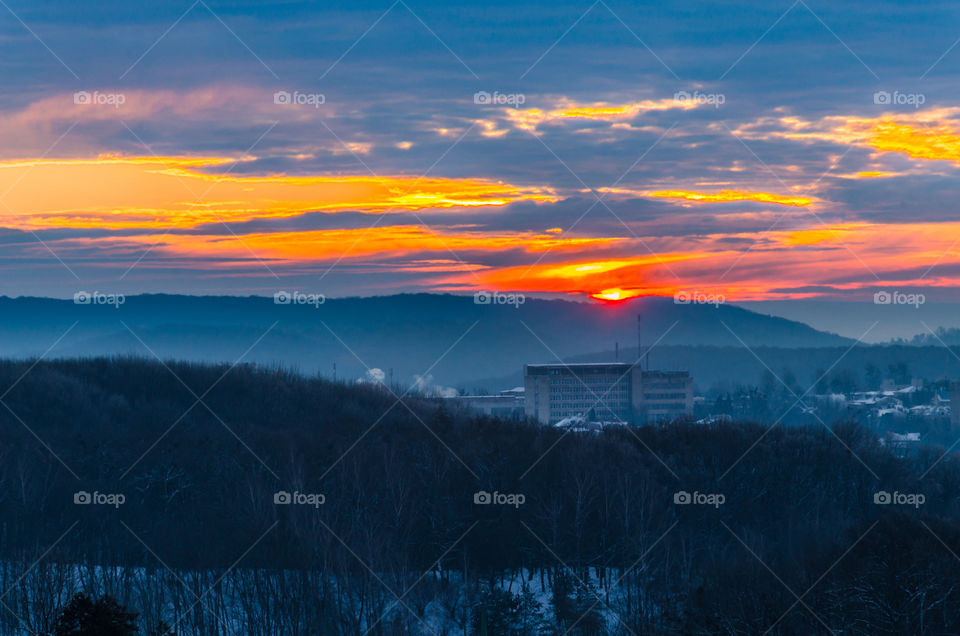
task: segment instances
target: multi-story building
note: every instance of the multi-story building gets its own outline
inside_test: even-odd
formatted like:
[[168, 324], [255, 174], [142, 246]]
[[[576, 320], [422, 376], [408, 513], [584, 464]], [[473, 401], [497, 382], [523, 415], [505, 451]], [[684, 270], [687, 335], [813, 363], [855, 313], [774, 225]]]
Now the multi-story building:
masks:
[[631, 397], [631, 365], [623, 363], [531, 364], [524, 366], [525, 410], [527, 415], [545, 424], [554, 424], [567, 418], [583, 416], [592, 421], [629, 422], [633, 417]]
[[680, 417], [692, 415], [694, 398], [693, 393], [693, 382], [688, 371], [642, 371], [634, 370], [634, 395], [633, 402], [640, 422], [652, 422], [675, 419]]
[[684, 371], [642, 371], [641, 364], [612, 363], [544, 364], [524, 365], [525, 414], [545, 424], [553, 425], [569, 418], [582, 418], [594, 422], [623, 422], [637, 425], [693, 415], [693, 383], [689, 373]]

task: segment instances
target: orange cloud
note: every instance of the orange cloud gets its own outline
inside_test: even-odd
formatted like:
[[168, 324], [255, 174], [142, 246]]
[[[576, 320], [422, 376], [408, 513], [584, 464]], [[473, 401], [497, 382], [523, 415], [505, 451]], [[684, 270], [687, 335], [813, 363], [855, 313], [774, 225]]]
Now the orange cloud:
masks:
[[290, 217], [312, 211], [331, 212], [354, 210], [369, 212], [505, 205], [518, 200], [552, 201], [556, 198], [549, 189], [521, 187], [482, 179], [417, 178], [408, 176], [369, 177], [365, 176], [241, 176], [203, 172], [199, 168], [224, 167], [233, 160], [216, 157], [103, 157], [92, 159], [37, 160], [0, 162], [0, 196], [8, 208], [0, 207], [4, 226], [34, 229], [56, 227], [120, 229], [125, 228], [187, 228], [206, 223], [247, 221], [252, 219]]
[[[577, 238], [541, 232], [490, 231], [467, 227], [425, 227], [413, 225], [239, 234], [187, 233], [48, 239], [47, 244], [66, 260], [89, 256], [91, 248], [127, 266], [150, 248], [152, 256], [137, 267], [184, 267], [194, 271], [248, 270], [255, 259], [299, 271], [336, 262], [351, 264], [353, 270], [420, 273], [418, 285], [431, 290], [490, 289], [587, 295], [611, 301], [641, 295], [672, 295], [678, 291], [724, 295], [729, 301], [819, 296], [818, 286], [849, 291], [878, 288], [958, 286], [960, 279], [952, 272], [960, 262], [960, 246], [953, 244], [960, 233], [960, 222], [943, 223], [841, 224], [762, 232], [725, 232], [696, 236], [648, 236], [643, 240], [613, 236]], [[46, 254], [40, 244], [23, 248]]]
[[[960, 284], [957, 275], [943, 273], [934, 266], [954, 266], [960, 262], [960, 246], [954, 245], [955, 237], [960, 235], [960, 222], [945, 224], [849, 224], [820, 226], [799, 230], [762, 232], [747, 234], [717, 234], [686, 242], [687, 251], [669, 249], [672, 243], [685, 244], [668, 238], [627, 241], [605, 246], [605, 253], [653, 248], [657, 255], [592, 258], [574, 248], [551, 262], [486, 269], [468, 276], [451, 276], [442, 283], [452, 289], [475, 288], [479, 285], [496, 290], [582, 294], [609, 302], [642, 295], [672, 295], [677, 292], [721, 294], [730, 301], [814, 297], [820, 295], [819, 286], [844, 291], [887, 289], [950, 287]], [[740, 249], [730, 249], [733, 239], [740, 239]]]
[[516, 129], [535, 131], [540, 124], [561, 122], [568, 120], [589, 120], [611, 122], [620, 122], [632, 120], [643, 112], [672, 109], [695, 109], [698, 105], [694, 100], [677, 100], [671, 98], [658, 100], [645, 100], [620, 104], [614, 104], [607, 102], [579, 103], [566, 99], [561, 99], [553, 109], [532, 109], [504, 108], [503, 112]]
[[[463, 253], [498, 253], [510, 250], [521, 250], [532, 254], [546, 251], [561, 253], [571, 250], [596, 248], [610, 245], [622, 240], [614, 238], [561, 238], [540, 234], [520, 232], [465, 232], [454, 229], [404, 225], [378, 227], [267, 233], [261, 232], [238, 235], [189, 234], [141, 235], [132, 237], [101, 239], [74, 239], [73, 243], [81, 245], [104, 245], [134, 253], [145, 246], [157, 245], [152, 251], [158, 255], [177, 258], [222, 259], [228, 261], [247, 258], [253, 255], [262, 260], [304, 263], [325, 262], [342, 258], [384, 260], [409, 257], [414, 254], [433, 253], [445, 257]], [[436, 264], [444, 259], [418, 258], [416, 262]]]
[[[877, 117], [835, 116], [826, 117], [819, 120], [806, 120], [796, 117], [764, 118], [740, 127], [735, 133], [747, 138], [760, 139], [780, 138], [798, 140], [823, 140], [846, 145], [853, 144], [873, 149], [882, 153], [902, 153], [912, 158], [935, 161], [949, 161], [960, 164], [960, 108], [935, 108], [910, 113], [888, 113]], [[859, 174], [856, 178], [870, 178], [885, 175], [883, 171], [875, 170]]]
[[665, 252], [643, 256], [630, 256], [606, 260], [584, 259], [555, 263], [540, 263], [529, 266], [517, 266], [485, 271], [480, 277], [484, 284], [496, 289], [523, 291], [542, 291], [576, 293], [592, 293], [598, 290], [625, 289], [630, 288], [639, 290], [633, 295], [662, 293], [667, 287], [663, 281], [670, 276], [667, 269], [677, 264], [711, 257], [708, 252]]
[[728, 190], [712, 193], [706, 193], [678, 190], [665, 190], [644, 193], [648, 196], [660, 198], [673, 198], [705, 203], [743, 201], [750, 201], [763, 202], [798, 207], [806, 207], [813, 201], [809, 197], [789, 196], [763, 192], [744, 192]]
[[870, 146], [883, 152], [902, 152], [913, 158], [932, 160], [947, 160], [960, 163], [960, 138], [955, 129], [947, 125], [918, 126], [898, 123], [892, 119], [883, 119], [873, 126], [868, 142]]
[[845, 240], [857, 240], [857, 230], [868, 230], [871, 226], [865, 224], [849, 224], [828, 226], [784, 233], [777, 233], [784, 245], [793, 246], [815, 245], [830, 242], [837, 242], [841, 243]]

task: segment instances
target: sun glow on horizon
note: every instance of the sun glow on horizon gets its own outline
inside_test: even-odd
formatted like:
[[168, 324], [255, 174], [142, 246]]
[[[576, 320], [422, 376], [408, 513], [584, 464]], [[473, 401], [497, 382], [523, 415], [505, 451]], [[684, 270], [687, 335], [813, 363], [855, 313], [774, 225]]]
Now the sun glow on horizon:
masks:
[[612, 288], [595, 293], [589, 294], [591, 298], [609, 302], [618, 302], [637, 297], [646, 295], [650, 295], [648, 291], [632, 289]]

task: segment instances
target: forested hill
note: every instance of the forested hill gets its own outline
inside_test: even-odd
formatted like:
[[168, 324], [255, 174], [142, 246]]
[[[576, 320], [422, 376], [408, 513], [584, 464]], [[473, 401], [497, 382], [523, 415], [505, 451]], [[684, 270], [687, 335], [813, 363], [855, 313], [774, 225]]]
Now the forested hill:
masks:
[[[115, 595], [147, 624], [179, 624], [178, 633], [313, 634], [430, 634], [425, 625], [463, 634], [483, 612], [484, 621], [504, 620], [503, 634], [758, 633], [804, 634], [855, 625], [849, 633], [956, 633], [960, 628], [960, 571], [952, 555], [960, 552], [960, 511], [955, 495], [960, 473], [957, 459], [933, 448], [899, 460], [865, 432], [841, 423], [797, 429], [736, 423], [706, 427], [686, 424], [581, 434], [478, 417], [428, 401], [397, 398], [383, 388], [338, 384], [273, 370], [122, 359], [0, 363], [0, 479], [0, 583], [17, 615], [0, 613], [0, 633], [48, 632], [54, 613], [76, 588]], [[898, 497], [922, 493], [923, 504], [875, 503], [883, 491]], [[489, 504], [481, 490], [500, 497]], [[82, 492], [101, 499], [85, 504]]]
[[795, 322], [724, 305], [675, 304], [672, 299], [650, 297], [611, 304], [527, 299], [521, 304], [476, 304], [473, 296], [410, 294], [383, 297], [328, 299], [323, 304], [275, 304], [273, 298], [254, 297], [128, 296], [122, 304], [76, 304], [71, 300], [28, 298], [0, 298], [0, 357], [40, 355], [52, 347], [49, 356], [70, 356], [132, 354], [208, 362], [232, 362], [244, 355], [244, 360], [270, 364], [275, 363], [332, 376], [335, 364], [341, 377], [358, 378], [375, 367], [408, 385], [428, 370], [438, 384], [457, 387], [479, 378], [500, 377], [519, 370], [524, 363], [543, 362], [620, 347], [637, 346], [637, 316], [641, 314], [644, 343], [743, 346], [775, 345], [780, 347], [847, 346], [851, 341]]

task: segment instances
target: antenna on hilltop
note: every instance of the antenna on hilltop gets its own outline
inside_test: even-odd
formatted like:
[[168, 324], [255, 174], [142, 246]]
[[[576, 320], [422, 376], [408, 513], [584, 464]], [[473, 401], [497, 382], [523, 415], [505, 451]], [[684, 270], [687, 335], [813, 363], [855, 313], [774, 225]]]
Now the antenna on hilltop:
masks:
[[637, 320], [637, 364], [642, 371], [642, 347], [641, 324], [641, 319], [638, 313]]
[[[643, 353], [642, 336], [642, 317], [638, 313], [637, 320], [637, 341], [638, 345], [637, 358], [637, 364], [641, 370], [649, 370], [649, 351]], [[646, 369], [643, 369], [645, 365]]]

